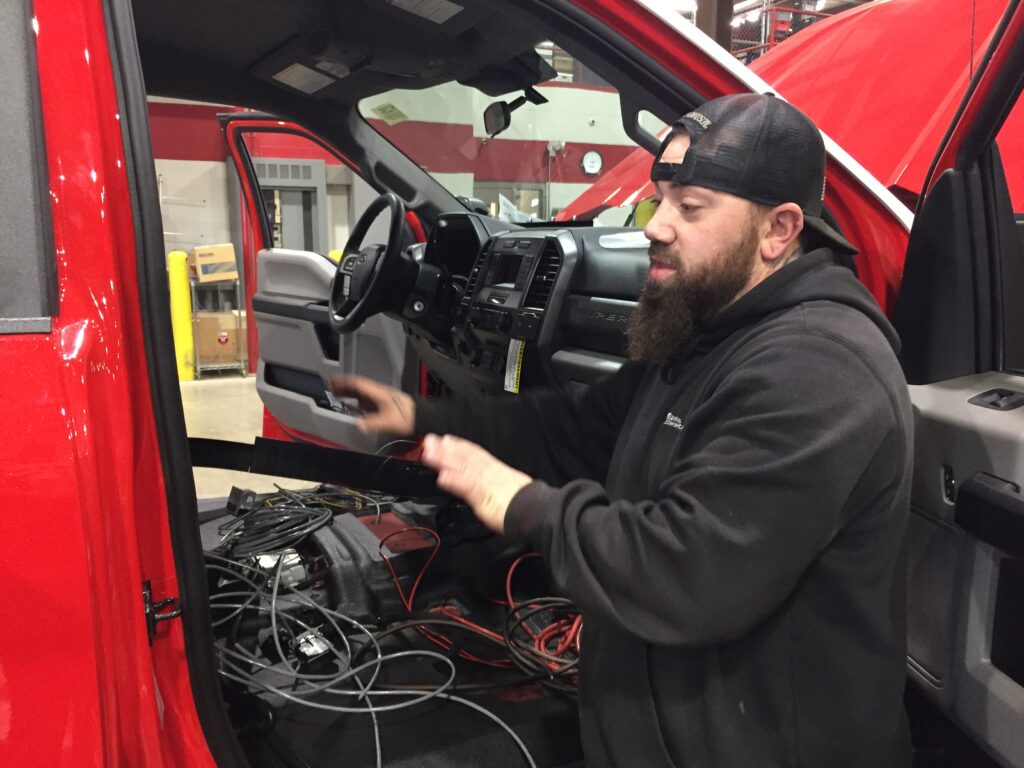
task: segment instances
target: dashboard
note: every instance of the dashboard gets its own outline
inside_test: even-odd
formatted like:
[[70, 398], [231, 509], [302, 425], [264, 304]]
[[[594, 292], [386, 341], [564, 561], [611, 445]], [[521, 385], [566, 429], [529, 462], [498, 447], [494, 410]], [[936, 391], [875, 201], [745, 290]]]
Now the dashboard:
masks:
[[426, 366], [454, 391], [513, 392], [525, 387], [550, 383], [568, 387], [585, 384], [618, 368], [625, 358], [625, 328], [648, 271], [647, 240], [637, 229], [569, 226], [520, 227], [472, 213], [446, 214], [439, 219], [423, 251], [422, 262], [437, 268], [457, 290], [448, 315], [447, 334], [428, 333], [410, 321], [405, 323], [407, 336]]

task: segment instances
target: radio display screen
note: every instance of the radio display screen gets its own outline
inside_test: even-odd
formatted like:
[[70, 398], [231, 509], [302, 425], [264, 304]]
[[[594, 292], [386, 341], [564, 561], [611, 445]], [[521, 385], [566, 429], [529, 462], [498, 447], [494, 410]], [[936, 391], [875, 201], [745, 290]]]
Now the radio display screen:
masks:
[[487, 286], [503, 285], [514, 286], [525, 254], [505, 253], [499, 253], [494, 256], [495, 261], [491, 264], [488, 274]]

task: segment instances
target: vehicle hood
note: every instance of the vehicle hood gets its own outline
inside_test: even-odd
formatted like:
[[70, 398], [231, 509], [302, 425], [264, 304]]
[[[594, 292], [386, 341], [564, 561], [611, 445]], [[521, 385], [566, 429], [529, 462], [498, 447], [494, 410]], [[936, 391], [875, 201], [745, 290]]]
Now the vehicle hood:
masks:
[[[780, 94], [809, 115], [815, 123], [885, 185], [912, 206], [921, 191], [930, 164], [1005, 9], [1006, 0], [892, 0], [867, 4], [811, 25], [751, 63], [749, 68], [773, 86]], [[1005, 167], [1024, 153], [1024, 117], [1019, 109], [1011, 114], [999, 137]], [[1024, 181], [1011, 180], [1011, 195], [1018, 211], [1024, 201]]]

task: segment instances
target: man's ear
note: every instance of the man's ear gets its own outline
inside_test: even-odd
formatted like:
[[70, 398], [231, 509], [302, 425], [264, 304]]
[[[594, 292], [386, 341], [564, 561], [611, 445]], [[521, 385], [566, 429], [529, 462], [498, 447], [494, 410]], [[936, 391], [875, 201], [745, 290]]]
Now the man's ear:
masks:
[[802, 211], [799, 206], [794, 203], [784, 203], [770, 210], [762, 224], [761, 257], [766, 263], [772, 264], [790, 252], [804, 226], [804, 219]]

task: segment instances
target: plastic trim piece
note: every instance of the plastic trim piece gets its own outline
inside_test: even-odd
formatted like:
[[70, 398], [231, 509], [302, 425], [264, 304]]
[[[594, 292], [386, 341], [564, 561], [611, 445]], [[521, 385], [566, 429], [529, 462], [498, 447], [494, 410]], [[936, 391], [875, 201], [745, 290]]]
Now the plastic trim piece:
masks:
[[999, 388], [988, 390], [970, 398], [967, 403], [999, 411], [1008, 411], [1024, 406], [1024, 393], [1013, 390]]
[[1024, 497], [1016, 484], [994, 476], [979, 472], [962, 484], [957, 495], [955, 522], [977, 539], [1015, 557], [1024, 557]]
[[214, 439], [190, 438], [189, 443], [195, 466], [245, 470], [259, 474], [338, 484], [412, 497], [429, 497], [439, 495], [436, 483], [437, 474], [422, 464], [385, 456], [322, 447], [316, 445], [257, 438], [252, 445]]
[[253, 312], [315, 323], [329, 324], [329, 311], [326, 305], [311, 302], [307, 299], [287, 297], [270, 297], [260, 294], [255, 294], [252, 300]]
[[[57, 263], [48, 180], [49, 176], [40, 91], [35, 34], [32, 29], [33, 7], [31, 0], [21, 0], [21, 3], [9, 3], [4, 12], [8, 23], [6, 53], [13, 57], [3, 94], [14, 102], [4, 123], [5, 128], [14, 129], [13, 146], [6, 151], [27, 150], [28, 159], [23, 166], [20, 162], [13, 167], [7, 161], [5, 170], [16, 189], [4, 189], [3, 199], [7, 202], [20, 196], [22, 204], [17, 211], [8, 211], [14, 219], [6, 232], [14, 238], [5, 242], [6, 248], [0, 256], [0, 270], [8, 282], [14, 280], [15, 288], [0, 304], [0, 334], [51, 333], [52, 325], [49, 318], [57, 315], [59, 310]], [[18, 56], [23, 43], [24, 56]]]
[[52, 317], [36, 317], [34, 318], [0, 318], [0, 334], [5, 334], [50, 333], [52, 329]]

